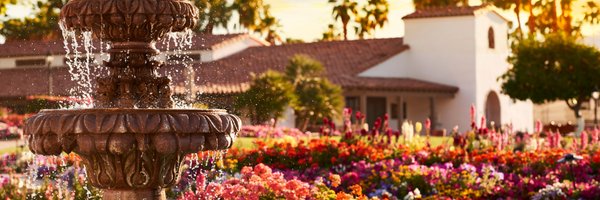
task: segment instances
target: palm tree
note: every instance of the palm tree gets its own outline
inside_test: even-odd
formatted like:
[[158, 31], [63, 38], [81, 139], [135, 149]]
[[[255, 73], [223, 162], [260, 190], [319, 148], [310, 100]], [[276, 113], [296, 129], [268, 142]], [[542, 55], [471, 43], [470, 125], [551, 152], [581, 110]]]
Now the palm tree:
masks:
[[332, 14], [333, 14], [335, 19], [340, 19], [342, 23], [343, 27], [343, 32], [344, 40], [347, 40], [348, 31], [347, 28], [349, 22], [352, 17], [357, 15], [358, 12], [357, 7], [357, 2], [356, 2], [352, 0], [342, 0], [338, 5], [338, 0], [329, 0], [329, 3], [337, 4], [333, 7]]

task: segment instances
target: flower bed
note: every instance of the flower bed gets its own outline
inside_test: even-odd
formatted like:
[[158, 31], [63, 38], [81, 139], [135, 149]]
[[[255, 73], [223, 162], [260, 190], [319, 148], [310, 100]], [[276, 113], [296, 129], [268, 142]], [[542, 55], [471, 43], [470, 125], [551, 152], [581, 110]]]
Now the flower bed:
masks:
[[244, 137], [267, 138], [282, 138], [288, 136], [296, 138], [301, 137], [305, 137], [309, 135], [308, 133], [305, 133], [296, 128], [278, 127], [274, 127], [267, 125], [253, 125], [249, 126], [243, 126], [239, 134], [240, 137]]
[[[352, 129], [358, 126], [346, 120], [341, 139], [333, 139], [327, 136], [336, 131], [334, 125], [325, 123], [320, 138], [308, 140], [256, 140], [256, 149], [232, 149], [219, 160], [221, 154], [213, 152], [202, 152], [185, 158], [183, 169], [183, 174], [178, 184], [166, 191], [169, 199], [420, 199], [596, 199], [600, 193], [600, 130], [586, 131], [569, 143], [558, 133], [542, 133], [539, 124], [534, 133], [517, 133], [510, 130], [501, 131], [473, 126], [471, 130], [460, 134], [456, 129], [451, 133], [454, 141], [433, 147], [427, 138], [419, 135], [421, 128], [429, 132], [429, 124], [404, 124], [399, 132], [387, 128], [387, 117], [377, 121], [372, 130]], [[9, 176], [0, 176], [0, 199], [19, 199], [25, 197], [48, 198], [79, 198], [90, 199], [99, 198], [98, 191], [86, 185], [85, 178], [77, 156], [71, 154], [67, 156], [42, 159], [38, 157], [25, 158], [14, 155], [2, 157], [0, 161], [5, 166], [17, 165], [19, 160], [29, 160], [28, 172], [24, 176], [9, 170]]]

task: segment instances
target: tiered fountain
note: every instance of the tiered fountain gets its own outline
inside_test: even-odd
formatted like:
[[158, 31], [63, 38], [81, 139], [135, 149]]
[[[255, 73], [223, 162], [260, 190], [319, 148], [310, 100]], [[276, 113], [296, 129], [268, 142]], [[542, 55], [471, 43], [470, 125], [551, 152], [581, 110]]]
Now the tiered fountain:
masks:
[[199, 15], [198, 9], [186, 0], [71, 0], [62, 9], [60, 17], [66, 29], [72, 31], [92, 31], [95, 37], [110, 42], [112, 46], [108, 51], [110, 58], [103, 66], [109, 69], [108, 75], [96, 78], [97, 86], [94, 109], [44, 110], [27, 120], [24, 133], [29, 136], [29, 146], [34, 153], [45, 155], [57, 155], [63, 152], [75, 152], [81, 157], [86, 168], [88, 179], [92, 185], [102, 189], [104, 199], [165, 199], [164, 188], [174, 185], [178, 179], [183, 158], [187, 154], [210, 150], [221, 150], [230, 148], [241, 126], [240, 119], [221, 110], [172, 109], [170, 82], [169, 78], [157, 76], [157, 69], [164, 65], [153, 58], [160, 52], [155, 47], [155, 42], [169, 32], [179, 32], [196, 26]]

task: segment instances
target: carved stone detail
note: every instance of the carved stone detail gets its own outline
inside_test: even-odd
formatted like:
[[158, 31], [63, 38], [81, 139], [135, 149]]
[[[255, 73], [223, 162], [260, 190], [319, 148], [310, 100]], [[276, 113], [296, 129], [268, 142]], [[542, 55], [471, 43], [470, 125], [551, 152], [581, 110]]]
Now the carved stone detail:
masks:
[[94, 34], [100, 38], [115, 42], [141, 41], [146, 42], [151, 42], [161, 37], [168, 32], [180, 32], [187, 28], [192, 28], [197, 25], [199, 17], [198, 9], [188, 1], [180, 0], [71, 0], [62, 8], [60, 18], [64, 21], [64, 26], [68, 29], [75, 29], [92, 30]]
[[31, 149], [35, 154], [50, 155], [57, 155], [63, 152], [74, 152], [81, 156], [87, 171], [89, 179], [92, 185], [105, 189], [151, 189], [169, 187], [177, 182], [179, 175], [179, 167], [186, 154], [209, 150], [220, 150], [230, 148], [242, 124], [238, 117], [226, 113], [222, 110], [190, 110], [158, 109], [88, 109], [84, 110], [44, 110], [26, 121], [25, 134], [30, 135], [29, 140]]

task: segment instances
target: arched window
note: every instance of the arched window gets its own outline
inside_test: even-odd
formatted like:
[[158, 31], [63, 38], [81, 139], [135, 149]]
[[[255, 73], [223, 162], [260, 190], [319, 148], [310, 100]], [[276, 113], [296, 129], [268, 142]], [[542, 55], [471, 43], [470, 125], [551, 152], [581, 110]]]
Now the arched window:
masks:
[[488, 46], [490, 49], [494, 49], [495, 47], [495, 40], [494, 31], [492, 27], [489, 27], [488, 32]]

